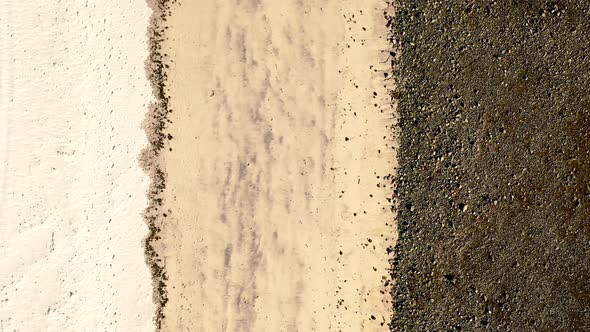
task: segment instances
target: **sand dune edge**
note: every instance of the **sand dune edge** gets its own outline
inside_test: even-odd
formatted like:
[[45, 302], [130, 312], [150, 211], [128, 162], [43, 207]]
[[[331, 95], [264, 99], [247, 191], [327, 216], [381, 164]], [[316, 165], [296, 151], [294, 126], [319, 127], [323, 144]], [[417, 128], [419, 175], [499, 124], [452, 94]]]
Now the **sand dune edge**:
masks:
[[144, 242], [146, 263], [151, 271], [153, 283], [153, 299], [155, 306], [154, 320], [156, 324], [156, 330], [160, 330], [163, 317], [163, 308], [167, 301], [164, 264], [155, 248], [155, 244], [158, 240], [159, 227], [157, 223], [160, 212], [158, 208], [161, 204], [162, 200], [160, 196], [165, 187], [165, 175], [164, 166], [159, 159], [160, 152], [164, 147], [165, 136], [163, 130], [167, 126], [168, 102], [164, 87], [166, 74], [163, 60], [165, 56], [161, 51], [161, 44], [165, 27], [165, 23], [171, 1], [165, 0], [146, 0], [147, 4], [153, 11], [147, 33], [149, 40], [149, 58], [145, 61], [146, 74], [152, 86], [152, 90], [155, 100], [149, 107], [143, 125], [149, 144], [142, 152], [139, 158], [140, 164], [151, 180], [148, 195], [148, 206], [144, 212], [144, 217], [149, 230]]

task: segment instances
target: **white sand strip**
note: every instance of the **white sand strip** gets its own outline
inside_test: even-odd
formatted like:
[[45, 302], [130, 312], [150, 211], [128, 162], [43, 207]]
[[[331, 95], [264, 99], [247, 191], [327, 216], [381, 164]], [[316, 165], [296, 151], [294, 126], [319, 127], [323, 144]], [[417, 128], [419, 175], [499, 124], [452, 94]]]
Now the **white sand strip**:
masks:
[[146, 31], [150, 11], [143, 0], [2, 0], [0, 4], [0, 309], [0, 331], [149, 331], [154, 329], [151, 278], [145, 262], [142, 241], [147, 232], [142, 216], [149, 181], [135, 161], [140, 150], [147, 144], [141, 123], [152, 95], [144, 70], [144, 61], [148, 53]]

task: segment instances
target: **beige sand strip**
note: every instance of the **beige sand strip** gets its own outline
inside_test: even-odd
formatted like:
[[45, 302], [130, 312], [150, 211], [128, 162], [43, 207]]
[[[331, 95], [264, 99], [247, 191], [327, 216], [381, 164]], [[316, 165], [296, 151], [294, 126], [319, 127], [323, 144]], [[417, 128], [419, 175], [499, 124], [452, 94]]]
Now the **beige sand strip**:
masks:
[[204, 0], [172, 5], [162, 52], [168, 55], [167, 93], [170, 97], [169, 136], [160, 160], [167, 175], [159, 223], [161, 239], [154, 244], [165, 263], [168, 301], [164, 309], [163, 331], [386, 331], [390, 316], [388, 247], [393, 244], [393, 215], [387, 200], [392, 190], [384, 176], [393, 172], [395, 155], [392, 149], [391, 110], [383, 73], [387, 53], [384, 2], [376, 0], [362, 1], [264, 1], [248, 0], [226, 1]]

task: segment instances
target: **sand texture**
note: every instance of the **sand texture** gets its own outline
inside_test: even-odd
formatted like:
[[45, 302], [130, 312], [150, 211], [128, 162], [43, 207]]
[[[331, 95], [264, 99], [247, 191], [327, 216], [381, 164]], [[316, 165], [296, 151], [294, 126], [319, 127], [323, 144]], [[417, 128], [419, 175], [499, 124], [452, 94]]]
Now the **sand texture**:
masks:
[[387, 4], [378, 0], [362, 1], [226, 1], [204, 0], [171, 4], [160, 52], [164, 57], [166, 78], [163, 82], [167, 102], [166, 143], [157, 159], [165, 175], [165, 189], [153, 199], [159, 204], [155, 224], [159, 231], [151, 242], [165, 271], [162, 331], [387, 331], [392, 309], [389, 292], [389, 251], [395, 240], [391, 202], [391, 174], [395, 169], [393, 118], [385, 71], [389, 70], [384, 12]]
[[590, 37], [590, 2], [573, 0], [482, 1], [399, 0], [349, 0], [0, 0], [0, 331], [218, 332], [333, 331], [590, 331]]
[[138, 165], [137, 154], [148, 143], [140, 125], [152, 97], [144, 66], [148, 51], [146, 32], [150, 10], [143, 1], [121, 0], [84, 1], [4, 0], [0, 2], [0, 318], [0, 331], [154, 331], [151, 276], [145, 262], [142, 240], [148, 232], [141, 214], [146, 206], [147, 177]]

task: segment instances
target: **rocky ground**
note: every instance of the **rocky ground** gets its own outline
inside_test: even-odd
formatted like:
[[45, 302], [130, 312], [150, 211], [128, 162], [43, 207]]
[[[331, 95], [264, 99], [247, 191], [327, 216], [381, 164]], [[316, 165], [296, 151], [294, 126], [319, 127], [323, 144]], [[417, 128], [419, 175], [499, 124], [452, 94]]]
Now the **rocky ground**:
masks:
[[401, 120], [400, 174], [397, 193], [400, 199], [399, 234], [394, 271], [395, 312], [393, 331], [589, 331], [590, 327], [590, 58], [590, 1], [523, 1], [405, 0], [400, 2], [394, 26], [402, 51], [399, 61], [399, 109]]

